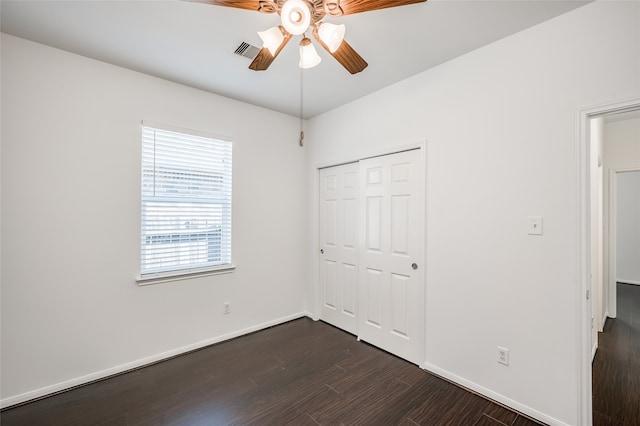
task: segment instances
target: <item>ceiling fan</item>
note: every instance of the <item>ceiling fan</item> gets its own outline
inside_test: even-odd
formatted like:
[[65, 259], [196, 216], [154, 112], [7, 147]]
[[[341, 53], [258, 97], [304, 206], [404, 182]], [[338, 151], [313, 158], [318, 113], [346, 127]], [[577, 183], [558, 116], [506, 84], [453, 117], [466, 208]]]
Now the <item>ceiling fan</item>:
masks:
[[300, 46], [300, 68], [310, 68], [318, 64], [321, 60], [310, 39], [306, 37], [306, 31], [312, 28], [312, 34], [315, 40], [352, 74], [360, 72], [368, 66], [367, 62], [344, 40], [345, 26], [321, 21], [325, 16], [338, 17], [363, 12], [424, 2], [428, 0], [186, 0], [194, 2], [251, 10], [266, 13], [276, 13], [280, 15], [282, 24], [258, 33], [264, 45], [248, 68], [257, 71], [266, 70], [294, 35], [302, 35]]

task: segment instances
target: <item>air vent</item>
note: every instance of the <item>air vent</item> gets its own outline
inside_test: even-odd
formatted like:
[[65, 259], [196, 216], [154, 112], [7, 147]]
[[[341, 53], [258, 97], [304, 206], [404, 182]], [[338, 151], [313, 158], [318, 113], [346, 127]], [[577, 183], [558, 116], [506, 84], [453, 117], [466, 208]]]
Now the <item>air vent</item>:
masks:
[[242, 42], [237, 48], [234, 53], [240, 56], [242, 56], [248, 58], [252, 60], [256, 57], [260, 50], [261, 49], [257, 47], [252, 45], [245, 42]]

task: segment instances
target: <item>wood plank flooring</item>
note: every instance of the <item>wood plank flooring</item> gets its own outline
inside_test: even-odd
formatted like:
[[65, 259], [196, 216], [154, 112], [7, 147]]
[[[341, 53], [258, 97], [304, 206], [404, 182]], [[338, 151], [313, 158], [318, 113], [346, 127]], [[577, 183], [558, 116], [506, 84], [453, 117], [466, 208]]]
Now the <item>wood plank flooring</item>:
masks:
[[303, 318], [187, 354], [150, 366], [37, 401], [3, 411], [0, 415], [2, 426], [25, 425], [263, 425], [404, 425], [409, 426], [426, 425], [526, 426], [538, 424], [514, 412], [430, 374], [407, 362], [363, 342], [359, 342], [351, 335], [324, 323]]
[[593, 426], [605, 425], [622, 426], [640, 426], [640, 286], [617, 283], [617, 319], [608, 318], [605, 324], [604, 331], [597, 336], [599, 345], [593, 364]]

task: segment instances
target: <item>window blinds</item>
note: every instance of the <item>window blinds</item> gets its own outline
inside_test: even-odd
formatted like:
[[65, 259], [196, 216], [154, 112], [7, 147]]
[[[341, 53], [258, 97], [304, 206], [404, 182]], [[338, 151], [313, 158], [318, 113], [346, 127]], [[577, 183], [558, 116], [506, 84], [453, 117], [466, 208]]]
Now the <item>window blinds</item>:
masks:
[[141, 275], [158, 274], [176, 271], [187, 273], [192, 270], [222, 266], [231, 264], [231, 210], [232, 188], [232, 144], [226, 141], [143, 126], [142, 131], [141, 231]]

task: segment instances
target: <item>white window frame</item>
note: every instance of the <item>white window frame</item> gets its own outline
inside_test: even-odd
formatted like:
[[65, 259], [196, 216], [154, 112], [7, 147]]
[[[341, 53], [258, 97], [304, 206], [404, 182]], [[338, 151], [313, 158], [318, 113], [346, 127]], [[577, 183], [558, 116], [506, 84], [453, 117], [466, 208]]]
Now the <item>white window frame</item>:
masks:
[[[231, 201], [232, 185], [232, 143], [231, 138], [167, 125], [143, 120], [141, 128], [141, 147], [142, 157], [141, 161], [140, 226], [140, 254], [139, 259], [140, 273], [136, 278], [138, 285], [146, 285], [192, 278], [234, 272], [235, 266], [232, 262], [232, 228], [231, 213], [232, 205]], [[191, 137], [209, 139], [214, 144], [214, 148], [223, 148], [229, 151], [228, 158], [231, 164], [223, 171], [229, 194], [226, 201], [220, 203], [224, 211], [220, 230], [221, 250], [227, 249], [228, 260], [220, 264], [201, 266], [166, 266], [160, 270], [145, 270], [143, 263], [145, 250], [144, 246], [149, 237], [170, 237], [169, 240], [184, 230], [169, 229], [166, 235], [157, 235], [145, 230], [145, 222], [150, 219], [145, 219], [145, 203], [173, 202], [178, 203], [197, 203], [207, 199], [209, 205], [216, 205], [215, 200], [198, 197], [190, 198], [185, 195], [179, 194], [186, 198], [176, 199], [165, 195], [156, 197], [145, 195], [145, 179], [143, 175], [145, 171], [144, 142], [145, 129], [150, 130], [155, 130], [164, 134], [168, 132], [181, 134], [188, 138]], [[152, 174], [156, 176], [155, 162]], [[198, 235], [201, 232], [193, 232]]]

